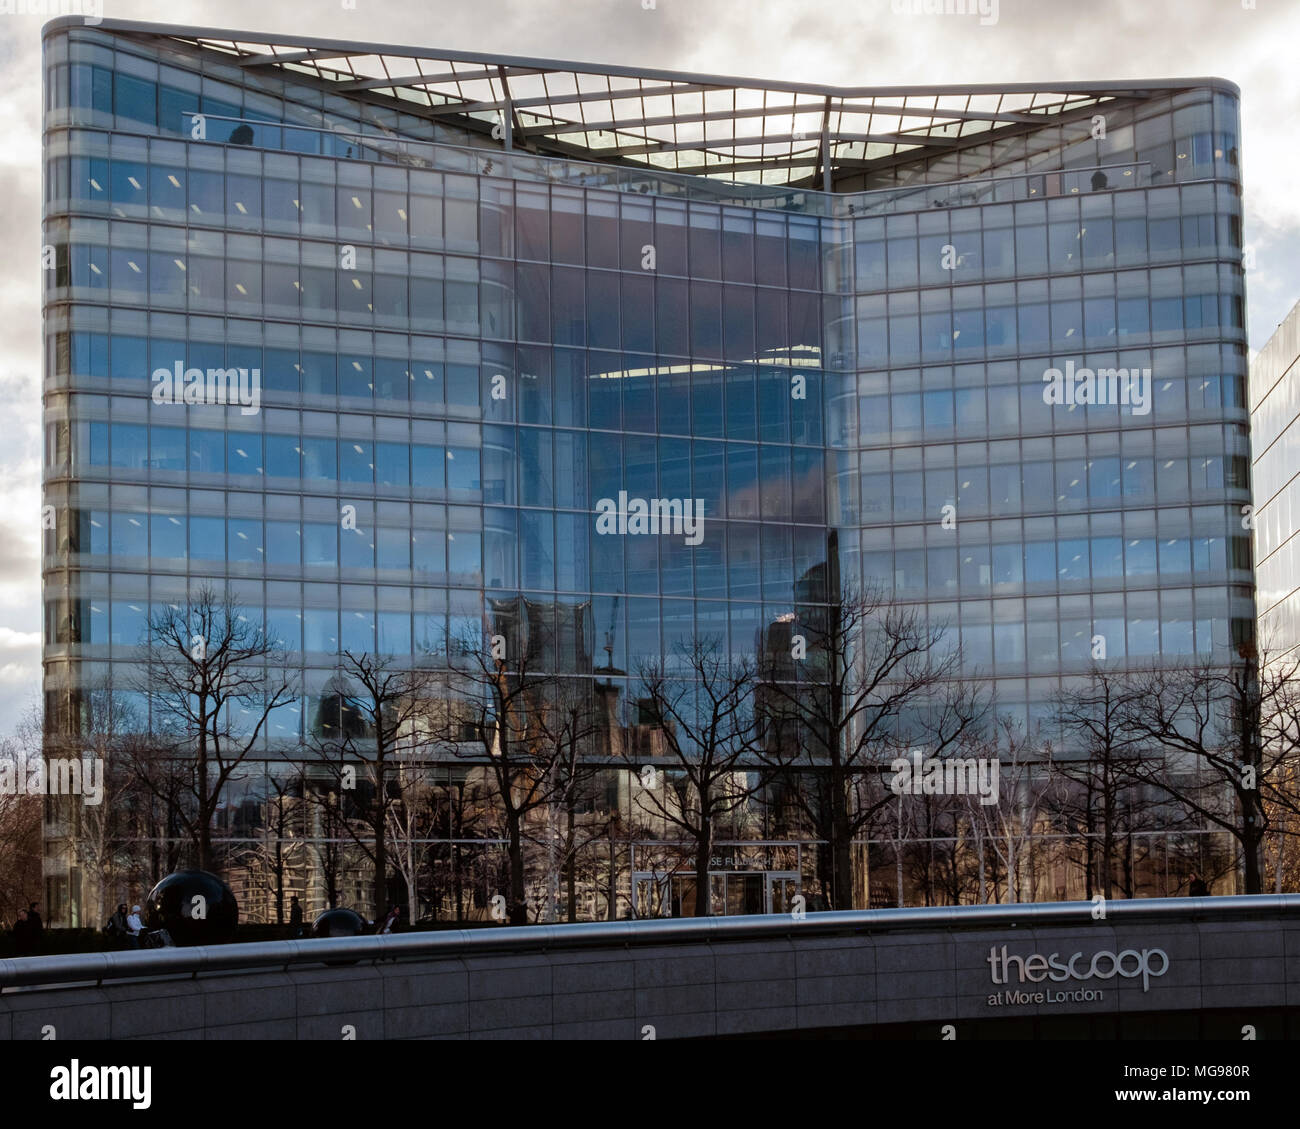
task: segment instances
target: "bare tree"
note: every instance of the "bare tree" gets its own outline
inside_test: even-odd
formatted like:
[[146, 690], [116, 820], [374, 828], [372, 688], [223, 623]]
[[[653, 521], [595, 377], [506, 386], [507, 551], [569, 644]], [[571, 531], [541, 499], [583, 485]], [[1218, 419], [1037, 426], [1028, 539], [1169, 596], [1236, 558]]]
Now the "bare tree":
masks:
[[68, 841], [83, 877], [82, 896], [90, 904], [83, 907], [95, 923], [106, 921], [110, 908], [123, 898], [111, 895], [129, 879], [129, 861], [141, 808], [149, 803], [132, 769], [130, 749], [142, 739], [148, 721], [115, 690], [111, 678], [87, 688], [78, 701], [73, 733], [47, 733], [43, 739], [47, 756], [91, 758], [101, 764], [99, 803], [66, 803]]
[[552, 803], [565, 787], [565, 773], [556, 769], [571, 751], [562, 720], [563, 697], [557, 695], [553, 661], [554, 632], [505, 608], [493, 608], [492, 630], [465, 634], [453, 641], [448, 698], [440, 708], [431, 710], [425, 720], [430, 738], [453, 757], [481, 765], [504, 824], [508, 921], [519, 926], [528, 922], [526, 862], [524, 847], [526, 822], [530, 815]]
[[[1279, 728], [1287, 725], [1279, 711], [1293, 681], [1266, 663], [1262, 671], [1254, 647], [1245, 644], [1239, 652], [1239, 661], [1224, 665], [1210, 661], [1147, 670], [1135, 676], [1133, 703], [1125, 722], [1137, 734], [1159, 746], [1163, 756], [1139, 765], [1135, 775], [1196, 817], [1234, 837], [1242, 857], [1246, 894], [1262, 892], [1261, 846], [1268, 829], [1268, 808], [1262, 800], [1266, 793], [1278, 799], [1285, 793], [1274, 783], [1281, 778], [1280, 768], [1295, 754], [1279, 736]], [[1264, 734], [1264, 718], [1271, 718], [1269, 734]]]
[[[535, 833], [524, 833], [537, 844], [546, 860], [547, 886], [544, 920], [551, 920], [553, 908], [559, 899], [559, 883], [563, 881], [567, 920], [576, 921], [578, 859], [583, 850], [604, 833], [609, 823], [608, 814], [603, 819], [594, 812], [590, 786], [602, 770], [609, 769], [594, 758], [608, 721], [596, 707], [590, 682], [583, 678], [556, 677], [548, 684], [541, 708], [534, 710], [537, 739], [554, 752], [548, 802], [544, 809], [545, 817]], [[556, 819], [557, 808], [563, 821]]]
[[[1086, 892], [1091, 898], [1099, 867], [1101, 875], [1101, 891], [1107, 899], [1113, 898], [1116, 866], [1123, 861], [1119, 847], [1142, 814], [1154, 807], [1144, 799], [1141, 778], [1153, 754], [1150, 742], [1128, 724], [1128, 717], [1136, 706], [1134, 681], [1125, 673], [1096, 666], [1086, 684], [1073, 684], [1055, 696], [1055, 716], [1065, 734], [1072, 735], [1071, 745], [1086, 756], [1079, 760], [1057, 759], [1055, 770], [1079, 787], [1062, 790], [1061, 816], [1082, 830]], [[1126, 866], [1119, 867], [1124, 876], [1125, 896], [1132, 897], [1131, 870]]]
[[295, 833], [301, 826], [304, 813], [308, 807], [303, 770], [299, 764], [290, 774], [284, 775], [271, 771], [266, 774], [267, 793], [249, 808], [254, 814], [250, 835], [261, 834], [260, 841], [255, 839], [237, 850], [237, 856], [248, 872], [250, 879], [270, 874], [275, 924], [284, 926], [286, 894], [295, 865], [300, 867], [305, 845]]
[[[33, 752], [14, 737], [0, 741], [0, 810], [0, 922], [12, 924], [18, 911], [41, 897], [42, 883], [42, 797], [26, 792]], [[34, 755], [40, 757], [39, 745]]]
[[899, 751], [923, 744], [931, 756], [941, 756], [983, 719], [985, 699], [971, 684], [957, 681], [961, 661], [957, 652], [942, 649], [944, 628], [927, 626], [920, 611], [887, 603], [878, 590], [845, 583], [829, 606], [801, 606], [791, 628], [788, 651], [770, 645], [763, 651], [759, 670], [764, 759], [771, 768], [796, 772], [808, 785], [793, 790], [831, 854], [830, 899], [833, 909], [855, 908], [852, 844], [894, 797], [880, 786], [880, 778]]
[[660, 729], [663, 748], [671, 764], [663, 781], [638, 793], [641, 803], [684, 835], [692, 850], [695, 893], [694, 916], [711, 916], [710, 864], [719, 820], [739, 807], [756, 788], [747, 781], [754, 769], [757, 732], [754, 713], [755, 662], [747, 657], [731, 658], [717, 637], [699, 637], [676, 647], [681, 669], [675, 672], [663, 659], [644, 659], [637, 668], [645, 707]]
[[419, 917], [418, 879], [426, 848], [417, 842], [430, 817], [428, 798], [430, 788], [426, 765], [408, 760], [396, 762], [392, 776], [392, 801], [387, 805], [386, 813], [388, 836], [393, 845], [392, 861], [406, 888], [408, 924], [413, 924]]
[[388, 909], [388, 835], [392, 803], [391, 770], [398, 759], [410, 759], [428, 744], [426, 723], [439, 683], [431, 670], [402, 668], [390, 657], [346, 650], [340, 653], [340, 667], [327, 692], [323, 710], [338, 715], [320, 719], [316, 738], [324, 754], [323, 761], [335, 772], [345, 790], [351, 790], [357, 761], [364, 767], [370, 789], [368, 799], [356, 793], [351, 798], [358, 807], [366, 834], [355, 834], [353, 820], [343, 820], [342, 825], [373, 865], [373, 902], [377, 921]]
[[[980, 856], [980, 901], [985, 903], [988, 884], [983, 868], [983, 850], [990, 847], [1005, 877], [1006, 902], [1024, 902], [1027, 885], [1032, 901], [1032, 884], [1026, 882], [1030, 847], [1041, 816], [1054, 799], [1053, 790], [1060, 787], [1060, 778], [1054, 775], [1051, 746], [1028, 736], [1010, 718], [1002, 718], [994, 733], [967, 743], [977, 756], [998, 761], [999, 785], [997, 801], [991, 804], [983, 803], [983, 797], [969, 794], [965, 797]], [[996, 900], [996, 874], [992, 883]]]
[[189, 791], [195, 803], [175, 808], [176, 815], [195, 848], [199, 869], [212, 870], [217, 865], [212, 846], [212, 826], [225, 785], [258, 742], [271, 711], [295, 698], [285, 656], [277, 641], [240, 610], [229, 588], [222, 595], [205, 585], [192, 592], [184, 605], [168, 604], [150, 618], [145, 673], [138, 688], [150, 698], [156, 728], [171, 738], [177, 755], [189, 760], [193, 768]]

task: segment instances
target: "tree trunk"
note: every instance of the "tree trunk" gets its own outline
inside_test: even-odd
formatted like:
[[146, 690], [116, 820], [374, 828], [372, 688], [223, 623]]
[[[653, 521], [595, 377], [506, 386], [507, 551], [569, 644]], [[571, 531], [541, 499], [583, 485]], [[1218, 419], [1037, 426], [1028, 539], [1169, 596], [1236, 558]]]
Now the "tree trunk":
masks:
[[199, 739], [197, 771], [198, 779], [198, 869], [210, 872], [214, 871], [212, 863], [211, 828], [214, 800], [209, 791], [208, 777], [207, 718], [206, 708], [202, 708], [200, 712], [201, 729]]
[[1248, 812], [1243, 822], [1243, 831], [1242, 842], [1244, 855], [1245, 885], [1247, 894], [1259, 894], [1262, 889], [1262, 880], [1260, 864], [1260, 846], [1261, 836], [1258, 830], [1258, 818], [1253, 812]]
[[375, 909], [375, 920], [380, 921], [387, 911], [387, 886], [386, 882], [387, 862], [386, 819], [386, 778], [385, 751], [381, 746], [378, 751], [375, 770], [376, 796], [376, 817], [373, 825], [375, 838], [373, 894]]
[[856, 908], [853, 904], [851, 837], [848, 813], [847, 787], [843, 772], [837, 765], [831, 769], [829, 794], [831, 809], [832, 903], [835, 910], [850, 910]]
[[695, 917], [711, 917], [711, 895], [709, 869], [711, 860], [714, 830], [711, 814], [711, 798], [709, 788], [699, 788], [700, 812], [699, 834], [697, 838], [694, 870], [696, 888]]
[[512, 808], [507, 808], [508, 850], [510, 891], [509, 906], [509, 921], [511, 925], [527, 925], [527, 908], [525, 896], [525, 884], [524, 865], [519, 814]]
[[1103, 890], [1106, 901], [1112, 900], [1113, 890], [1114, 817], [1114, 783], [1110, 776], [1109, 765], [1105, 768], [1103, 803], [1103, 863], [1105, 868]]
[[565, 865], [566, 879], [567, 920], [572, 923], [577, 921], [576, 892], [576, 859], [575, 814], [571, 798], [567, 806], [567, 838], [566, 842], [567, 856]]
[[464, 910], [463, 897], [464, 889], [460, 861], [460, 843], [454, 843], [452, 849], [452, 878], [456, 917], [457, 922], [464, 922]]
[[275, 851], [276, 905], [277, 925], [284, 926], [284, 873], [283, 848], [283, 826], [276, 828], [277, 837]]

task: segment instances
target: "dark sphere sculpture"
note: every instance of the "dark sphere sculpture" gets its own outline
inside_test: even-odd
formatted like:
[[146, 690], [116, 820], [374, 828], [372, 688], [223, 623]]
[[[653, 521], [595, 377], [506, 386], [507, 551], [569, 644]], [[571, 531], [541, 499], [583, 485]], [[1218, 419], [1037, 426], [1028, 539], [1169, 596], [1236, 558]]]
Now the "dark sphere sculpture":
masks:
[[323, 911], [314, 920], [310, 934], [314, 938], [345, 937], [358, 936], [366, 932], [367, 924], [362, 916], [353, 910], [344, 908], [336, 908]]
[[180, 947], [229, 943], [234, 940], [238, 916], [237, 902], [230, 888], [217, 876], [203, 870], [182, 870], [167, 876], [156, 885], [146, 898], [144, 906], [146, 924], [149, 930], [165, 930], [173, 943]]

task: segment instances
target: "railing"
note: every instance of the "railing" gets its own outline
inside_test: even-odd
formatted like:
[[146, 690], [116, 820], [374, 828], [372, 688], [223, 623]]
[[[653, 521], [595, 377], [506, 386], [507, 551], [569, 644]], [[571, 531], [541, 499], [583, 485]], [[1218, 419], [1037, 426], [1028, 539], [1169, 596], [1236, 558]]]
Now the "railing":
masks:
[[351, 131], [212, 114], [190, 114], [212, 122], [224, 122], [249, 129], [248, 141], [226, 143], [279, 150], [283, 147], [259, 141], [260, 131], [285, 131], [326, 135], [347, 151], [302, 154], [400, 164], [409, 167], [578, 187], [589, 187], [732, 206], [764, 208], [828, 218], [860, 218], [902, 212], [1049, 198], [1058, 196], [1150, 186], [1153, 182], [1151, 161], [1048, 170], [841, 194], [749, 184], [704, 176], [613, 165], [529, 153], [521, 150], [471, 147]]
[[432, 960], [490, 953], [720, 943], [775, 938], [850, 936], [905, 930], [944, 931], [979, 928], [1026, 929], [1063, 925], [1106, 928], [1112, 922], [1221, 921], [1300, 914], [1300, 894], [1121, 900], [1106, 902], [1104, 919], [1097, 920], [1092, 902], [1038, 903], [817, 912], [796, 920], [792, 914], [644, 920], [532, 926], [344, 938], [275, 941], [220, 946], [21, 958], [0, 960], [0, 992], [16, 988], [63, 988], [113, 979], [196, 977], [212, 973], [253, 970], [284, 971], [294, 966], [420, 959]]

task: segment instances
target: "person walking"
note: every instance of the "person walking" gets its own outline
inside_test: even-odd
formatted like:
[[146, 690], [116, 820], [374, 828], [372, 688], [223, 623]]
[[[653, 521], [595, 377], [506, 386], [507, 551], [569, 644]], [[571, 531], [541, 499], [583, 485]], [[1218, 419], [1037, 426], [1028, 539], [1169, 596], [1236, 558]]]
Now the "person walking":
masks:
[[1205, 881], [1200, 877], [1197, 871], [1192, 871], [1190, 875], [1189, 890], [1189, 896], [1194, 897], [1205, 897], [1210, 895], [1209, 888]]
[[144, 924], [140, 916], [141, 910], [140, 905], [135, 905], [126, 920], [128, 935], [128, 942], [131, 948], [139, 948], [141, 936], [144, 930]]
[[103, 930], [110, 940], [114, 947], [122, 947], [126, 946], [129, 933], [127, 922], [127, 907], [125, 903], [120, 903], [105, 925]]
[[12, 931], [16, 955], [21, 957], [33, 955], [35, 951], [31, 924], [28, 911], [20, 909]]
[[290, 926], [290, 936], [296, 939], [303, 936], [303, 911], [297, 895], [291, 895]]
[[33, 954], [38, 953], [42, 947], [43, 937], [43, 922], [38, 910], [36, 902], [30, 902], [27, 912], [27, 918], [30, 934], [31, 950]]
[[377, 932], [380, 935], [392, 933], [398, 931], [400, 925], [401, 911], [401, 906], [399, 904], [392, 907]]

